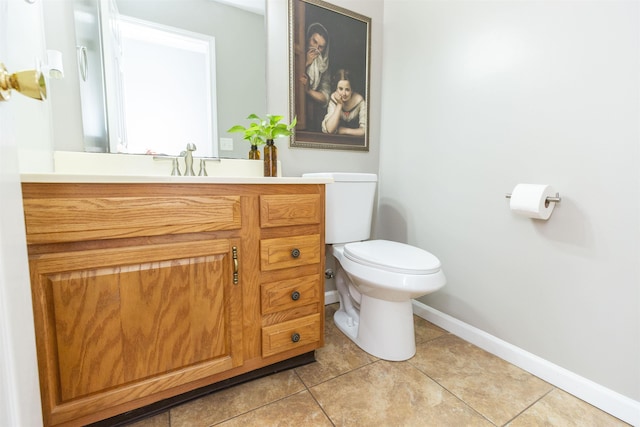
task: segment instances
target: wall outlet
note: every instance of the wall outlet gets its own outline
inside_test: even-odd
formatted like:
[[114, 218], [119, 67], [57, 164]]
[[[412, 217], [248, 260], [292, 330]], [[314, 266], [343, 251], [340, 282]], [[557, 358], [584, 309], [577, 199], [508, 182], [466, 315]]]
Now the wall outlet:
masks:
[[231, 138], [220, 138], [220, 150], [225, 151], [233, 151], [233, 139]]

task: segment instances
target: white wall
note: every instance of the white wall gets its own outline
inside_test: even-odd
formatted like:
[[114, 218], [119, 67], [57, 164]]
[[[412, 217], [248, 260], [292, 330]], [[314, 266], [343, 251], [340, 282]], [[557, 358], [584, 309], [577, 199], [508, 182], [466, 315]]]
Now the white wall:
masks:
[[[640, 181], [639, 130], [640, 108], [640, 11], [636, 1], [387, 1], [384, 10], [384, 49], [379, 207], [376, 236], [408, 242], [431, 251], [441, 259], [449, 282], [443, 289], [422, 299], [426, 304], [632, 399], [640, 400]], [[504, 196], [519, 182], [552, 184], [563, 198], [547, 223], [512, 215]]]
[[[44, 23], [47, 48], [62, 52], [64, 71], [64, 78], [52, 81], [49, 90], [49, 101], [52, 107], [53, 127], [52, 135], [54, 150], [69, 151], [84, 151], [82, 120], [78, 66], [76, 60], [76, 48], [72, 1], [43, 1]], [[28, 160], [20, 163], [20, 168], [23, 173], [29, 166]]]

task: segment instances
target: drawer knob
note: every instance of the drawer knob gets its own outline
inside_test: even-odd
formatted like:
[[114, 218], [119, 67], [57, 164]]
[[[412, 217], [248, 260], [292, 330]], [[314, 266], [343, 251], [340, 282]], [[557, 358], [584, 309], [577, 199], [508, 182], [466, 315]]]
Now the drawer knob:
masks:
[[292, 342], [296, 343], [300, 341], [300, 337], [301, 338], [299, 333], [293, 333], [291, 337]]
[[291, 251], [291, 256], [294, 258], [298, 258], [300, 255], [300, 250], [296, 248]]
[[294, 302], [295, 301], [299, 300], [301, 295], [300, 294], [298, 291], [294, 291], [293, 293], [292, 291], [291, 298]]

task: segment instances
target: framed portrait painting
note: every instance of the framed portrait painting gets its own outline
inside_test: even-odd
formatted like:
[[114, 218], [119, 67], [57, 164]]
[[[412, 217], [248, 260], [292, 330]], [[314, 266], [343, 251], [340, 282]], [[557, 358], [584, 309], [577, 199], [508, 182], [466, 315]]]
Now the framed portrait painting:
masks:
[[297, 123], [289, 145], [297, 147], [369, 151], [369, 108], [371, 19], [321, 0], [289, 0], [290, 88], [290, 118], [296, 117]]

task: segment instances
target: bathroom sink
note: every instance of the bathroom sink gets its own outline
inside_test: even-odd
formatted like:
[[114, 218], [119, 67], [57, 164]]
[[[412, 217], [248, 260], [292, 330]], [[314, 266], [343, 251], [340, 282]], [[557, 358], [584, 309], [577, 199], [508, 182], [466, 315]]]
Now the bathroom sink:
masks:
[[[227, 184], [324, 184], [333, 182], [333, 179], [324, 177], [263, 177], [263, 161], [239, 159], [206, 159], [207, 176], [171, 176], [172, 158], [160, 158], [149, 155], [134, 155], [74, 152], [54, 152], [54, 173], [21, 173], [22, 182], [81, 183], [169, 183], [182, 184], [186, 183]], [[194, 172], [198, 174], [200, 167], [200, 159], [196, 158], [194, 162]], [[181, 161], [179, 166], [182, 172], [184, 167]]]
[[[70, 174], [93, 175], [161, 177], [171, 176], [174, 156], [163, 156], [124, 154], [94, 153], [62, 151], [55, 151], [53, 155], [55, 174]], [[207, 176], [228, 177], [263, 177], [263, 165], [261, 161], [238, 159], [205, 159]], [[193, 163], [194, 174], [198, 175], [200, 168], [200, 159], [195, 157]], [[178, 158], [178, 164], [181, 175], [185, 173], [184, 159]]]

